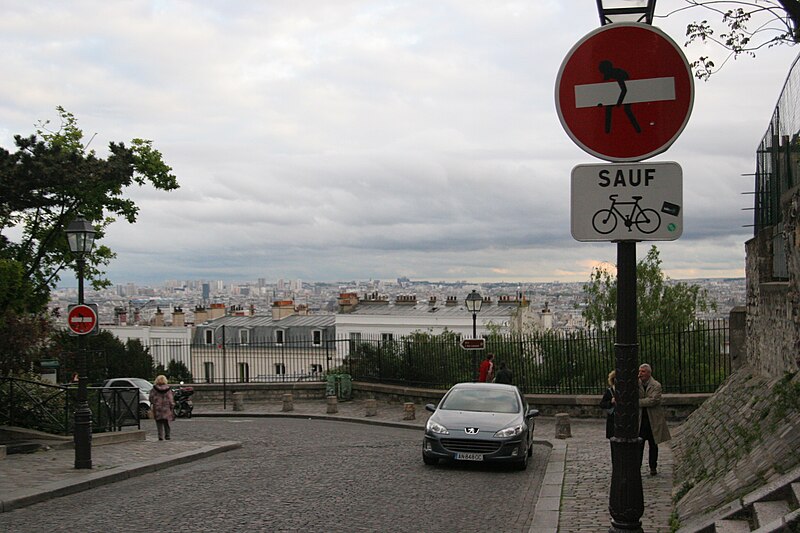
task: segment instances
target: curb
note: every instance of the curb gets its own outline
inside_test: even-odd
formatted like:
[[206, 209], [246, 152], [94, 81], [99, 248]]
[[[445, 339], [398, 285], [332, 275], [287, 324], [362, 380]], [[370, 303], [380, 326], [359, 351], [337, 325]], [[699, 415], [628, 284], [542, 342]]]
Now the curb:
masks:
[[414, 423], [393, 421], [336, 415], [305, 413], [256, 413], [241, 411], [240, 412], [200, 413], [191, 415], [194, 418], [206, 417], [211, 418], [285, 418], [302, 419], [329, 420], [380, 426], [419, 430], [424, 431], [426, 425], [419, 423]]
[[173, 455], [140, 462], [102, 472], [93, 472], [87, 475], [79, 481], [69, 480], [54, 482], [37, 489], [23, 490], [13, 497], [0, 502], [0, 512], [6, 512], [63, 496], [72, 494], [155, 471], [160, 469], [177, 465], [208, 457], [216, 454], [240, 448], [242, 443], [234, 441], [222, 441], [193, 450], [179, 453]]
[[533, 521], [528, 533], [558, 533], [561, 499], [566, 466], [567, 444], [564, 440], [536, 440], [535, 442], [551, 446], [551, 451], [540, 491], [534, 511]]

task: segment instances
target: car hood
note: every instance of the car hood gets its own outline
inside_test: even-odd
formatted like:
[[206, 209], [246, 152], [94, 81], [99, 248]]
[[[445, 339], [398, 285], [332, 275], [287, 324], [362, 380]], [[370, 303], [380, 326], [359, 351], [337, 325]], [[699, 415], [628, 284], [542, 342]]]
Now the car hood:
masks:
[[523, 419], [520, 413], [492, 413], [468, 411], [442, 410], [437, 410], [431, 418], [448, 429], [457, 430], [467, 427], [477, 427], [484, 431], [490, 431], [494, 432], [512, 425], [522, 423]]

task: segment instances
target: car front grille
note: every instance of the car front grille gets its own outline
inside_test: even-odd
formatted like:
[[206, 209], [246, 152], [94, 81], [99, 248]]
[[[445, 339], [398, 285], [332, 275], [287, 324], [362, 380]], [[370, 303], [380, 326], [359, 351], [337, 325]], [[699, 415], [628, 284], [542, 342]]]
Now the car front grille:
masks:
[[441, 439], [441, 443], [443, 447], [452, 452], [471, 453], [477, 453], [488, 454], [496, 452], [500, 448], [501, 444], [500, 442], [492, 441], [469, 439]]

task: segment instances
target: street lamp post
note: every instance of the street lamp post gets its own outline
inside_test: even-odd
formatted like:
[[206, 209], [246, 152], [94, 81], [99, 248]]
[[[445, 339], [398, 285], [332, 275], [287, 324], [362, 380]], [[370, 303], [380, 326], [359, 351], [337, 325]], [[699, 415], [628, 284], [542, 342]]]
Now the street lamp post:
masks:
[[[477, 338], [477, 325], [476, 321], [477, 313], [480, 312], [483, 300], [481, 295], [477, 291], [473, 289], [471, 293], [465, 298], [465, 305], [468, 311], [472, 313], [473, 331], [473, 338]], [[477, 350], [473, 350], [473, 355], [474, 381], [477, 382], [478, 378]]]
[[[619, 241], [617, 245], [617, 313], [616, 317], [617, 337], [615, 345], [615, 362], [617, 398], [614, 416], [614, 435], [611, 439], [612, 471], [609, 498], [609, 510], [611, 517], [610, 533], [642, 533], [641, 518], [644, 512], [644, 505], [641, 474], [641, 440], [638, 436], [639, 399], [638, 394], [638, 350], [636, 286], [636, 241]], [[597, 4], [601, 25], [617, 22], [631, 21], [652, 24], [656, 0], [597, 0]]]
[[[77, 338], [78, 350], [78, 364], [79, 378], [77, 399], [74, 418], [75, 469], [92, 469], [91, 446], [91, 432], [92, 414], [88, 404], [88, 394], [87, 387], [88, 375], [86, 355], [83, 345], [82, 334]], [[70, 250], [76, 257], [76, 272], [78, 280], [78, 305], [84, 305], [84, 277], [85, 257], [92, 249], [95, 233], [94, 227], [80, 215], [67, 226], [66, 233]]]

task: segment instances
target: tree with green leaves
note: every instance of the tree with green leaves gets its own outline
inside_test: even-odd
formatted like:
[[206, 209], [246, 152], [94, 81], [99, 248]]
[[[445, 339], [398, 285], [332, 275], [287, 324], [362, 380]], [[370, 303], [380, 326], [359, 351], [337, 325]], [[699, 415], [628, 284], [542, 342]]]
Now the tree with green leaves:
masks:
[[727, 58], [719, 67], [707, 56], [701, 56], [691, 64], [697, 78], [706, 80], [721, 68], [731, 57], [736, 58], [742, 55], [754, 57], [757, 50], [778, 45], [793, 45], [800, 42], [800, 0], [757, 0], [749, 1], [685, 0], [685, 6], [674, 9], [665, 16], [669, 16], [677, 12], [692, 9], [708, 11], [720, 18], [725, 29], [717, 33], [707, 19], [690, 23], [687, 27], [687, 46], [693, 42], [706, 43], [710, 42], [718, 45], [729, 52]]
[[[108, 331], [102, 331], [97, 335], [86, 336], [83, 347], [87, 354], [87, 362], [88, 378], [91, 383], [99, 383], [109, 378], [120, 377], [138, 377], [152, 381], [155, 376], [155, 368], [153, 358], [146, 347], [137, 339], [130, 339], [124, 342]], [[62, 372], [66, 375], [79, 368], [77, 362], [79, 346], [78, 337], [69, 335], [66, 331], [62, 331], [54, 336], [53, 356], [60, 361]]]
[[[106, 228], [120, 216], [132, 224], [137, 220], [138, 206], [125, 195], [126, 187], [149, 184], [159, 190], [169, 191], [178, 188], [177, 180], [150, 140], [134, 139], [129, 144], [110, 142], [105, 159], [89, 148], [75, 117], [59, 106], [60, 126], [52, 130], [48, 121], [40, 122], [35, 134], [26, 137], [19, 135], [14, 136], [15, 151], [0, 147], [0, 323], [16, 325], [4, 338], [5, 347], [14, 346], [14, 350], [0, 350], [0, 372], [5, 374], [29, 370], [37, 352], [52, 333], [52, 323], [46, 312], [51, 290], [59, 280], [61, 271], [74, 263], [63, 232], [68, 224], [80, 214], [93, 223], [97, 231], [95, 241], [102, 240]], [[97, 288], [110, 285], [102, 269], [115, 255], [106, 245], [98, 244], [86, 259], [85, 277]]]
[[[102, 240], [106, 228], [120, 217], [134, 224], [139, 209], [131, 199], [125, 197], [126, 188], [135, 185], [141, 186], [149, 184], [159, 190], [169, 191], [178, 188], [177, 180], [150, 140], [132, 139], [130, 146], [112, 141], [108, 146], [108, 154], [104, 159], [89, 147], [75, 117], [59, 106], [60, 127], [51, 130], [49, 121], [41, 122], [35, 134], [25, 137], [17, 135], [13, 138], [17, 149], [12, 152], [0, 146], [0, 268], [18, 273], [11, 280], [22, 288], [17, 297], [9, 298], [7, 290], [0, 299], [0, 313], [12, 309], [17, 312], [39, 312], [47, 306], [50, 291], [59, 279], [60, 272], [73, 262], [64, 235], [65, 227], [80, 214], [93, 223], [97, 232], [96, 241]], [[87, 258], [85, 276], [97, 289], [111, 283], [103, 277], [102, 268], [116, 255], [106, 246], [99, 243]]]
[[[662, 272], [660, 255], [657, 247], [653, 244], [644, 258], [637, 262], [636, 272], [637, 278], [637, 309], [638, 325], [641, 330], [650, 330], [667, 325], [684, 325], [695, 321], [697, 313], [716, 309], [716, 303], [709, 300], [707, 292], [698, 285], [672, 281]], [[600, 266], [593, 269], [589, 282], [582, 287], [586, 305], [582, 313], [587, 325], [600, 331], [616, 320], [617, 297], [617, 282], [615, 274], [609, 266]]]

